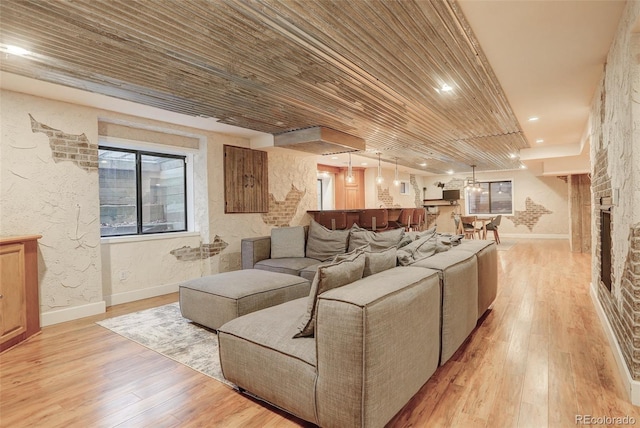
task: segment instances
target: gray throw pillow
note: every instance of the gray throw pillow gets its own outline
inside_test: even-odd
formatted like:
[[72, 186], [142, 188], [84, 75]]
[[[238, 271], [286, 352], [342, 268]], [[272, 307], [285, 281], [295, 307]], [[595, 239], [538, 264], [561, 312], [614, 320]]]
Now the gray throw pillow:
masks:
[[332, 259], [335, 255], [345, 253], [347, 248], [349, 236], [349, 230], [330, 230], [321, 225], [313, 220], [311, 220], [306, 248], [306, 257], [324, 261]]
[[376, 232], [364, 229], [354, 225], [350, 230], [349, 235], [349, 251], [368, 244], [373, 251], [385, 249], [392, 247], [397, 247], [404, 235], [404, 229], [402, 228], [394, 229], [380, 232]]
[[362, 278], [365, 264], [365, 254], [361, 252], [352, 260], [347, 259], [342, 261], [319, 267], [312, 283], [306, 312], [300, 320], [298, 328], [298, 333], [293, 336], [295, 338], [313, 336], [315, 331], [316, 305], [319, 295], [329, 290], [346, 285]]
[[305, 234], [303, 226], [298, 226], [294, 227], [273, 228], [271, 231], [271, 258], [274, 259], [278, 258], [305, 257]]
[[404, 236], [398, 245], [398, 249], [402, 247], [409, 244], [414, 241], [427, 236], [430, 236], [436, 233], [436, 228], [434, 227], [423, 231], [415, 231], [405, 232]]
[[409, 265], [417, 261], [431, 256], [437, 253], [447, 251], [449, 247], [441, 242], [437, 235], [433, 235], [421, 238], [397, 250], [397, 260], [400, 265], [404, 266]]
[[392, 268], [396, 266], [397, 256], [397, 250], [395, 247], [391, 247], [385, 250], [375, 252], [369, 251], [365, 251], [365, 265], [363, 273], [363, 278]]

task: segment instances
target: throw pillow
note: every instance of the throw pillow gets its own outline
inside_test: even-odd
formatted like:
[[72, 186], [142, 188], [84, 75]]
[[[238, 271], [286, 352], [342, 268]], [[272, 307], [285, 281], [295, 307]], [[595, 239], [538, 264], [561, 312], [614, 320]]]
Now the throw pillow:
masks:
[[364, 229], [354, 225], [350, 230], [349, 235], [349, 251], [368, 244], [371, 248], [372, 251], [386, 249], [390, 247], [397, 247], [404, 235], [404, 229], [402, 228], [394, 229], [380, 232], [376, 232]]
[[303, 226], [298, 226], [292, 227], [273, 228], [271, 231], [271, 258], [276, 259], [276, 258], [305, 257], [305, 234]]
[[349, 230], [330, 230], [326, 228], [312, 219], [310, 224], [306, 250], [306, 257], [324, 261], [331, 259], [337, 254], [345, 253], [347, 248], [349, 236]]
[[433, 235], [436, 231], [435, 227], [422, 231], [416, 231], [406, 232], [402, 239], [398, 245], [398, 249], [416, 240], [424, 237]]
[[450, 248], [448, 246], [440, 242], [437, 235], [433, 235], [421, 238], [404, 247], [397, 250], [397, 257], [398, 263], [403, 266], [408, 265], [420, 260], [431, 256], [437, 253], [446, 251]]
[[346, 285], [362, 278], [365, 264], [365, 256], [362, 251], [352, 260], [343, 260], [339, 262], [328, 265], [318, 267], [317, 272], [312, 283], [306, 312], [301, 319], [298, 328], [298, 333], [292, 337], [296, 338], [313, 336], [315, 331], [316, 305], [319, 295], [329, 290]]
[[363, 273], [363, 278], [392, 268], [396, 266], [397, 254], [397, 249], [393, 247], [388, 248], [388, 249], [376, 252], [369, 251], [365, 251], [365, 265]]
[[344, 260], [353, 260], [356, 256], [365, 251], [370, 251], [371, 249], [369, 245], [368, 244], [361, 247], [356, 248], [346, 253], [336, 255], [333, 259], [332, 262], [338, 262]]

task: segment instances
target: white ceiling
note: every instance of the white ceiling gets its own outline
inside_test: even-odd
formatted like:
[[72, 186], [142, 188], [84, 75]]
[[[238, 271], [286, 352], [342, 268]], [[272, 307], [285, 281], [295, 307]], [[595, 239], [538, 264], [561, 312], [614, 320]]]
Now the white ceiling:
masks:
[[[588, 146], [584, 146], [585, 133], [593, 95], [602, 75], [605, 61], [626, 2], [617, 0], [597, 1], [497, 1], [460, 0], [459, 4], [504, 90], [531, 148], [521, 150], [521, 158], [527, 166], [537, 168], [547, 173], [574, 172], [576, 165], [581, 164], [583, 172], [588, 172]], [[549, 158], [567, 157], [564, 162], [546, 161], [547, 165], [538, 165]], [[537, 122], [527, 121], [532, 116], [540, 117]], [[563, 164], [571, 168], [563, 172]], [[544, 143], [535, 143], [539, 139], [543, 139]]]

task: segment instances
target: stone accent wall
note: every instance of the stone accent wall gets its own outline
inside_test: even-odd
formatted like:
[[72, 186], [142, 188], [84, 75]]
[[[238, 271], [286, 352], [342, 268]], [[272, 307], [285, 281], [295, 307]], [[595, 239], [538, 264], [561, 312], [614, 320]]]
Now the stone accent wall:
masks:
[[[593, 212], [592, 221], [592, 285], [621, 351], [625, 362], [633, 379], [640, 381], [640, 215], [637, 208], [640, 204], [640, 194], [634, 192], [638, 187], [640, 176], [637, 165], [640, 158], [638, 126], [640, 122], [640, 112], [638, 96], [640, 89], [640, 36], [634, 33], [634, 28], [640, 16], [640, 2], [628, 2], [622, 15], [618, 30], [608, 55], [604, 75], [595, 95], [590, 116], [590, 133], [592, 168], [591, 183]], [[601, 281], [600, 197], [613, 197], [614, 189], [619, 191], [620, 198], [611, 208], [611, 280], [611, 293]]]
[[290, 191], [287, 194], [284, 201], [277, 201], [272, 193], [269, 194], [269, 212], [261, 215], [263, 220], [267, 225], [271, 225], [277, 227], [287, 227], [291, 225], [291, 222], [297, 211], [302, 199], [306, 193], [306, 189], [305, 191], [298, 190], [293, 184]]
[[389, 188], [384, 188], [379, 184], [377, 184], [378, 206], [382, 205], [385, 208], [401, 207], [401, 204], [394, 204], [394, 198], [390, 194]]
[[227, 242], [223, 241], [220, 237], [216, 235], [213, 242], [208, 244], [201, 244], [200, 247], [193, 248], [189, 246], [186, 246], [170, 251], [170, 254], [175, 256], [178, 261], [191, 261], [204, 259], [212, 257], [220, 253], [228, 246]]
[[527, 197], [525, 201], [525, 211], [515, 210], [515, 215], [511, 216], [507, 216], [504, 218], [511, 220], [514, 224], [514, 226], [525, 225], [531, 232], [535, 226], [543, 215], [548, 214], [552, 214], [553, 212], [549, 210], [542, 205], [535, 203], [531, 198]]
[[89, 172], [98, 170], [98, 145], [90, 143], [85, 134], [78, 135], [68, 134], [43, 124], [35, 120], [31, 114], [29, 114], [31, 124], [32, 132], [40, 132], [44, 133], [48, 136], [53, 158], [55, 162], [70, 161], [79, 167]]
[[416, 208], [420, 208], [423, 206], [423, 202], [422, 195], [420, 187], [417, 182], [415, 174], [410, 174], [410, 183], [412, 186], [414, 190], [415, 206]]

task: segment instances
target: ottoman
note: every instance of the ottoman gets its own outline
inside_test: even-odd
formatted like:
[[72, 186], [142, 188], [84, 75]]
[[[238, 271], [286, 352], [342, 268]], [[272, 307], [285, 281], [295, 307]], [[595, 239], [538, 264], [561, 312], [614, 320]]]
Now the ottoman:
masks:
[[179, 286], [179, 300], [182, 316], [211, 329], [217, 330], [225, 323], [242, 315], [299, 298], [308, 296], [310, 292], [310, 284], [308, 280], [298, 276], [255, 269], [247, 269], [216, 274], [188, 281]]

